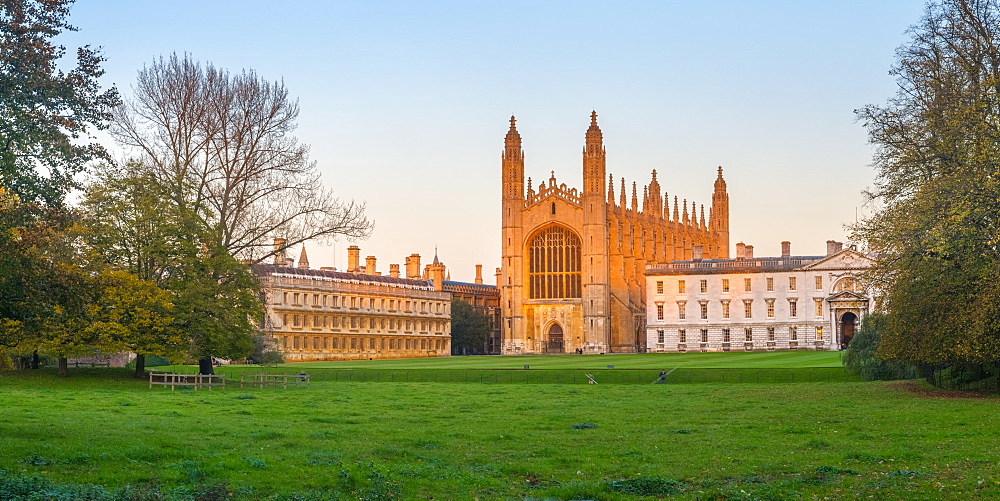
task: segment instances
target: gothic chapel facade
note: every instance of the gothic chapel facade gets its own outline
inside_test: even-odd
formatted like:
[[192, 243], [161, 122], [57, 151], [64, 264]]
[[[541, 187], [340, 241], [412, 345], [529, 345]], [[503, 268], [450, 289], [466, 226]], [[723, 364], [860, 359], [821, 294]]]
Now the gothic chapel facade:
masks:
[[547, 183], [539, 183], [537, 190], [524, 177], [524, 157], [519, 134], [512, 116], [502, 159], [502, 273], [500, 278], [503, 331], [502, 354], [638, 352], [645, 350], [645, 266], [679, 260], [729, 258], [729, 213], [726, 186], [720, 166], [707, 219], [705, 209], [674, 197], [672, 213], [668, 194], [662, 193], [654, 169], [650, 185], [644, 186], [640, 208], [637, 187], [633, 182], [630, 205], [626, 200], [626, 184], [622, 178], [616, 204], [613, 177], [606, 173], [606, 156], [602, 134], [594, 111], [583, 151], [583, 191], [557, 183], [554, 171]]

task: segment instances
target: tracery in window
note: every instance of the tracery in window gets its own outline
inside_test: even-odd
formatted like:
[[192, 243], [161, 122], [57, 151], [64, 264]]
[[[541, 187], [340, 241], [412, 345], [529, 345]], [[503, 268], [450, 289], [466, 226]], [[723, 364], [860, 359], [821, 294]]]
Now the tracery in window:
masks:
[[581, 298], [581, 242], [579, 237], [567, 228], [560, 226], [551, 226], [536, 234], [530, 241], [529, 250], [529, 273], [530, 295], [532, 299]]

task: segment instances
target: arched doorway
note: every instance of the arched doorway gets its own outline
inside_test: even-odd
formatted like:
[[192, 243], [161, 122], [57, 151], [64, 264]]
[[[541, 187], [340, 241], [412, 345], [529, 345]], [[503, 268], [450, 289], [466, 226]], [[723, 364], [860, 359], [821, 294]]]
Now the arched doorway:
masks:
[[851, 312], [846, 312], [841, 317], [840, 323], [841, 343], [841, 349], [845, 348], [849, 345], [855, 334], [855, 330], [858, 317], [857, 315]]
[[564, 335], [562, 327], [557, 323], [553, 323], [550, 327], [547, 334], [545, 350], [548, 353], [563, 353], [564, 349]]

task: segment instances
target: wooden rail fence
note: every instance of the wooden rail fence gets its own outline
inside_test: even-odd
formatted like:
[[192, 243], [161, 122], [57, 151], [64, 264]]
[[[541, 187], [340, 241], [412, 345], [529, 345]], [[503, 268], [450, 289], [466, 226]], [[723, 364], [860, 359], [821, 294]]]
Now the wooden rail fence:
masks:
[[225, 375], [219, 375], [184, 374], [164, 373], [159, 373], [151, 372], [149, 375], [149, 388], [152, 389], [154, 385], [170, 386], [172, 391], [177, 386], [192, 386], [196, 390], [200, 387], [207, 387], [211, 390], [215, 386], [225, 387]]

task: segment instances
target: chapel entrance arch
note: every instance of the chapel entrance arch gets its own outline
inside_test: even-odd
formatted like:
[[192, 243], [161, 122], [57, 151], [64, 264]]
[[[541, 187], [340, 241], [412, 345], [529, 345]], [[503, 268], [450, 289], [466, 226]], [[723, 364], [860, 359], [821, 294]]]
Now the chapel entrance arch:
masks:
[[840, 318], [841, 348], [842, 349], [846, 348], [854, 337], [858, 318], [856, 314], [852, 312], [845, 312]]
[[554, 323], [548, 328], [545, 344], [545, 353], [564, 353], [564, 334], [562, 326], [558, 323]]

